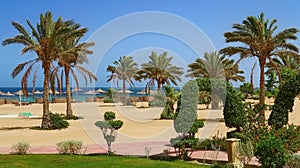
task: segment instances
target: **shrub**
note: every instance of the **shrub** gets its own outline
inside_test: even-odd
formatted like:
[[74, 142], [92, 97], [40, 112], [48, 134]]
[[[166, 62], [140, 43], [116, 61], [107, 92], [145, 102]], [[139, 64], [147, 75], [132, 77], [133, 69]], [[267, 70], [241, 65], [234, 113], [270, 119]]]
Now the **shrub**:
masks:
[[300, 150], [300, 126], [290, 125], [289, 126], [285, 126], [280, 129], [276, 130], [272, 130], [272, 134], [277, 138], [282, 139], [280, 140], [284, 143], [284, 147], [288, 150], [294, 153]]
[[286, 168], [300, 168], [300, 156], [298, 155], [294, 155], [290, 156], [285, 166], [283, 167]]
[[114, 103], [114, 100], [110, 98], [105, 98], [104, 101], [104, 103]]
[[166, 105], [163, 111], [160, 116], [160, 119], [173, 119], [174, 117], [174, 115], [171, 111], [169, 106], [167, 105]]
[[65, 116], [64, 119], [69, 120], [78, 120], [83, 118], [81, 116], [77, 116], [73, 115], [71, 116]]
[[23, 155], [27, 154], [30, 147], [29, 143], [27, 142], [18, 142], [18, 143], [13, 145], [12, 148], [12, 152], [15, 154]]
[[213, 150], [226, 151], [226, 137], [213, 136], [212, 138], [203, 140], [199, 142], [198, 148], [204, 150]]
[[111, 111], [108, 111], [104, 113], [104, 119], [107, 121], [115, 119], [115, 113]]
[[56, 114], [50, 113], [50, 116], [52, 128], [50, 129], [61, 129], [66, 128], [70, 125], [69, 124], [62, 116], [63, 115], [58, 114], [54, 113]]
[[152, 107], [164, 107], [166, 103], [165, 102], [165, 95], [161, 93], [157, 93], [159, 94], [154, 95], [154, 100], [150, 102], [149, 101], [149, 106]]
[[284, 146], [283, 142], [279, 139], [272, 135], [266, 135], [259, 140], [257, 142], [255, 145], [254, 152], [255, 155], [258, 159], [262, 166], [262, 168], [275, 168], [282, 167], [284, 166], [286, 162], [288, 157], [288, 153]]
[[109, 125], [116, 130], [120, 129], [123, 125], [123, 121], [119, 120], [112, 120], [108, 121]]
[[80, 154], [81, 152], [82, 147], [83, 143], [82, 141], [68, 140], [70, 141], [65, 141], [59, 142], [55, 145], [57, 146], [56, 148], [60, 154]]

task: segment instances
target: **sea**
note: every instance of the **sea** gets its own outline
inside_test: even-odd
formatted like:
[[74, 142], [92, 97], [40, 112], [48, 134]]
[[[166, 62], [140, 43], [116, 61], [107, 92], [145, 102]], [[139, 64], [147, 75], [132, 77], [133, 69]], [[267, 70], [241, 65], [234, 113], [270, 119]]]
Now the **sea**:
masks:
[[[0, 87], [0, 91], [4, 93], [5, 94], [0, 94], [0, 98], [5, 99], [12, 99], [24, 102], [34, 102], [35, 98], [39, 98], [43, 97], [43, 88], [41, 87], [37, 87], [33, 90], [38, 92], [39, 90], [40, 94], [32, 94], [32, 89], [30, 86], [28, 89], [28, 93], [29, 93], [28, 97], [25, 96], [21, 94], [16, 93], [22, 89], [19, 87]], [[101, 89], [106, 92], [110, 87], [94, 87], [92, 88], [81, 88], [77, 91], [75, 92], [71, 92], [71, 94], [72, 98], [76, 101], [85, 101], [87, 97], [104, 97], [106, 93], [97, 93], [97, 94], [89, 92], [90, 91], [94, 91], [100, 89]], [[132, 92], [127, 94], [127, 96], [134, 96], [138, 97], [141, 96], [145, 96], [145, 94], [139, 94], [140, 91], [144, 91], [146, 89], [143, 87], [131, 87], [133, 88], [126, 88]], [[49, 98], [50, 102], [53, 98], [65, 97], [66, 96], [65, 91], [65, 87], [62, 94], [49, 94]], [[119, 88], [113, 88], [117, 90], [122, 90]], [[176, 88], [176, 90], [180, 90], [180, 88]], [[72, 91], [75, 88], [71, 88]]]

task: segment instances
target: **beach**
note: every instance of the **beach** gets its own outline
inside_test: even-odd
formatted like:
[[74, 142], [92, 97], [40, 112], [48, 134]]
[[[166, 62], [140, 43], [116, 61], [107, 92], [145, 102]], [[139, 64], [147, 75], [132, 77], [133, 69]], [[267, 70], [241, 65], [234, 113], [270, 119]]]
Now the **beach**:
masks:
[[[175, 138], [177, 134], [173, 127], [173, 120], [159, 120], [160, 113], [164, 109], [160, 107], [140, 108], [148, 102], [141, 103], [136, 106], [124, 106], [119, 103], [87, 102], [81, 103], [73, 103], [72, 105], [75, 115], [81, 116], [83, 119], [75, 120], [69, 120], [70, 125], [67, 129], [55, 130], [36, 130], [30, 128], [40, 126], [42, 113], [42, 104], [33, 104], [22, 106], [16, 106], [12, 104], [8, 104], [0, 105], [0, 148], [8, 148], [19, 142], [29, 142], [31, 147], [35, 147], [50, 146], [54, 148], [58, 142], [70, 140], [77, 140], [82, 141], [85, 146], [100, 146], [105, 148], [106, 144], [100, 129], [93, 124], [97, 121], [103, 120], [103, 114], [107, 111], [112, 111], [116, 113], [116, 119], [122, 120], [124, 124], [122, 128], [118, 131], [116, 142], [112, 145], [116, 147], [122, 144], [137, 144], [145, 143], [156, 144], [156, 148], [152, 151], [161, 152], [169, 142], [170, 138]], [[201, 128], [196, 136], [201, 139], [208, 138], [215, 136], [226, 136], [226, 132], [232, 129], [227, 128], [223, 120], [222, 109], [216, 110], [205, 109], [205, 105], [198, 105], [198, 118], [205, 120], [205, 126]], [[290, 123], [300, 125], [300, 115], [296, 113], [300, 110], [300, 100], [296, 98], [293, 111], [290, 115]], [[65, 113], [66, 103], [50, 103], [50, 111], [53, 113]], [[132, 145], [127, 145], [118, 148], [118, 149], [124, 153], [132, 152]], [[30, 112], [33, 116], [29, 118], [24, 118], [16, 116], [22, 112]], [[144, 153], [145, 146], [141, 145], [139, 153]], [[271, 105], [273, 100], [266, 100]], [[267, 110], [266, 117], [271, 113]]]

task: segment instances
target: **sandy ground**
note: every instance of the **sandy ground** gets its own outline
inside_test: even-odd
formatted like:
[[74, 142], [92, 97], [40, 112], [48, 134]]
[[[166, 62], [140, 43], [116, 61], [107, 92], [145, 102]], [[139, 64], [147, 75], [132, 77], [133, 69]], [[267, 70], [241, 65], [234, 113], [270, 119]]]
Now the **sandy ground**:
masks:
[[[173, 137], [177, 135], [173, 127], [173, 121], [169, 120], [158, 120], [158, 119], [163, 108], [138, 108], [131, 106], [122, 106], [117, 104], [97, 103], [77, 103], [73, 104], [74, 114], [84, 117], [82, 119], [69, 121], [70, 125], [68, 129], [45, 131], [29, 129], [30, 127], [39, 126], [41, 122], [41, 119], [35, 118], [23, 118], [13, 117], [22, 112], [30, 112], [36, 116], [42, 116], [42, 104], [37, 104], [27, 105], [21, 107], [7, 104], [3, 105], [0, 105], [0, 147], [9, 147], [18, 142], [24, 141], [29, 142], [31, 146], [55, 146], [57, 142], [73, 139], [83, 141], [84, 145], [92, 145], [105, 144], [101, 130], [93, 124], [97, 121], [102, 120], [104, 112], [109, 111], [114, 111], [116, 114], [116, 118], [124, 121], [124, 125], [119, 131], [117, 135], [116, 143], [143, 142], [168, 142]], [[217, 135], [220, 136], [225, 136], [227, 131], [229, 130], [222, 121], [222, 110], [213, 110], [205, 109], [203, 105], [199, 105], [198, 112], [198, 118], [206, 119], [205, 127], [200, 129], [196, 137], [205, 138]], [[293, 113], [290, 113], [290, 123], [300, 124], [300, 116], [299, 112], [300, 108], [300, 101], [296, 99]], [[65, 113], [65, 104], [63, 103], [50, 104], [50, 111], [54, 113]], [[147, 103], [137, 105], [146, 107]], [[271, 104], [273, 100], [267, 100], [267, 102]]]

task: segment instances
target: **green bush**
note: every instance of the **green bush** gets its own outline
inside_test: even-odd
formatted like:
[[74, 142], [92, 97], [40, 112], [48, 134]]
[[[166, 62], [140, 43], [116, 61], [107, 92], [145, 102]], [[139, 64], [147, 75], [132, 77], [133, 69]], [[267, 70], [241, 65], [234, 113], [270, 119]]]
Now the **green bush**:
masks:
[[104, 103], [114, 103], [114, 100], [110, 98], [105, 98], [104, 101]]
[[211, 150], [226, 151], [226, 137], [222, 137], [214, 136], [212, 138], [208, 139], [201, 140], [197, 148], [204, 150]]
[[298, 151], [300, 151], [300, 126], [292, 125], [287, 125], [289, 126], [285, 126], [280, 129], [276, 130], [272, 130], [272, 134], [277, 138], [281, 139], [281, 140], [284, 144], [285, 148], [289, 151], [293, 152], [294, 153]]
[[254, 150], [254, 155], [258, 158], [262, 168], [282, 168], [285, 164], [287, 161], [288, 157], [288, 153], [284, 146], [283, 142], [279, 139], [272, 135], [266, 135], [256, 142]]
[[123, 125], [123, 121], [119, 120], [112, 120], [108, 121], [109, 125], [116, 130], [120, 129]]
[[149, 101], [149, 106], [152, 107], [164, 107], [166, 103], [165, 96], [165, 95], [161, 93], [157, 93], [159, 94], [154, 95], [154, 100], [150, 102]]
[[83, 143], [82, 141], [68, 140], [70, 141], [65, 141], [59, 142], [55, 145], [57, 146], [56, 148], [60, 154], [80, 154], [81, 152], [82, 147]]
[[287, 164], [283, 167], [286, 168], [300, 168], [300, 156], [298, 155], [291, 155], [286, 163]]
[[168, 105], [166, 105], [163, 111], [160, 116], [160, 119], [174, 119], [174, 115], [171, 111]]
[[12, 148], [12, 152], [15, 154], [23, 155], [27, 154], [30, 147], [29, 143], [27, 142], [18, 142], [18, 143], [13, 145]]
[[107, 121], [116, 119], [115, 118], [115, 113], [111, 111], [108, 111], [104, 113], [104, 119]]
[[63, 129], [68, 127], [69, 125], [69, 123], [64, 119], [62, 115], [55, 113], [56, 114], [50, 113], [50, 116], [52, 128], [50, 129]]
[[73, 115], [71, 116], [65, 116], [64, 119], [69, 120], [78, 120], [83, 118], [81, 116], [77, 116]]
[[299, 95], [300, 91], [300, 74], [298, 74], [287, 81], [280, 85], [278, 95], [275, 100], [274, 102], [274, 106], [272, 107], [272, 111], [270, 116], [268, 120], [268, 124], [272, 126], [273, 128], [278, 129], [284, 126], [284, 125], [288, 124], [288, 119], [289, 113], [292, 109], [294, 105], [294, 100], [297, 95]]

